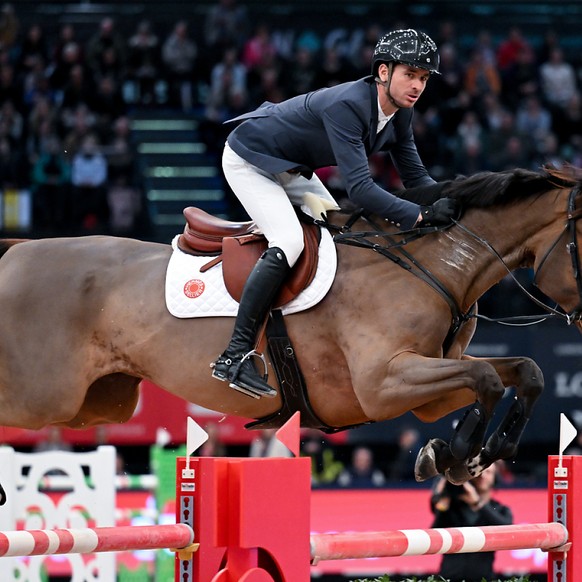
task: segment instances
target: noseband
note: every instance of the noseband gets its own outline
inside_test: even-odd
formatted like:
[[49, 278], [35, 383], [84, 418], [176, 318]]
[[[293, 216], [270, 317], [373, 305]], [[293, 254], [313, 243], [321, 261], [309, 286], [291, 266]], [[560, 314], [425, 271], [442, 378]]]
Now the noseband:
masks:
[[557, 246], [559, 242], [565, 234], [569, 234], [569, 241], [566, 245], [566, 249], [570, 255], [573, 275], [576, 282], [579, 299], [578, 305], [568, 314], [564, 314], [546, 306], [543, 307], [553, 313], [556, 313], [564, 317], [569, 325], [582, 319], [582, 274], [580, 266], [580, 259], [578, 251], [578, 239], [576, 226], [577, 222], [582, 216], [582, 209], [576, 209], [576, 198], [580, 191], [580, 186], [576, 186], [571, 190], [568, 198], [567, 215], [567, 222], [563, 229], [541, 260], [538, 269], [534, 274], [533, 283], [537, 286], [536, 279], [546, 261]]

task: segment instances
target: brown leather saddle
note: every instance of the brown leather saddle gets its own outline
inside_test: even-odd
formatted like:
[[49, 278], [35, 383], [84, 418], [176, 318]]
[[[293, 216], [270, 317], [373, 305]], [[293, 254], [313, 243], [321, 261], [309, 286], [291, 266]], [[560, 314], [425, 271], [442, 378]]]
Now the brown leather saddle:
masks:
[[[177, 244], [181, 251], [198, 256], [214, 257], [200, 270], [204, 271], [222, 262], [223, 274], [225, 285], [230, 295], [238, 302], [241, 297], [243, 287], [251, 271], [260, 257], [267, 247], [267, 242], [264, 236], [257, 232], [257, 226], [252, 222], [233, 222], [213, 216], [196, 207], [186, 207], [183, 212], [186, 219], [185, 231], [179, 236]], [[280, 307], [293, 299], [306, 287], [311, 283], [317, 270], [318, 252], [321, 235], [318, 225], [302, 223], [305, 247], [299, 259], [292, 269], [273, 304], [273, 308]]]

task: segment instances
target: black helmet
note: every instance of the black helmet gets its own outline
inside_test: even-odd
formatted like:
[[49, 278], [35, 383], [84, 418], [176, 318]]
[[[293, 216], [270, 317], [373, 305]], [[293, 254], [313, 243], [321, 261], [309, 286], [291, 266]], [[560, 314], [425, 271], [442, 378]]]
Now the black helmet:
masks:
[[396, 62], [438, 73], [439, 63], [439, 56], [436, 44], [427, 34], [413, 29], [400, 29], [388, 33], [381, 37], [375, 48], [372, 59], [372, 74], [377, 75], [378, 67], [380, 63]]

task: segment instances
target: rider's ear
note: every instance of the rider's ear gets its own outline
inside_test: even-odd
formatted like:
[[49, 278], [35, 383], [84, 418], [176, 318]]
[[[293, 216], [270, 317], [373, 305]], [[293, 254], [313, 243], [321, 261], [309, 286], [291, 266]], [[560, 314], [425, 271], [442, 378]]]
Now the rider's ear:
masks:
[[379, 67], [378, 68], [378, 76], [383, 82], [387, 82], [388, 69], [387, 65], [384, 63], [380, 63]]

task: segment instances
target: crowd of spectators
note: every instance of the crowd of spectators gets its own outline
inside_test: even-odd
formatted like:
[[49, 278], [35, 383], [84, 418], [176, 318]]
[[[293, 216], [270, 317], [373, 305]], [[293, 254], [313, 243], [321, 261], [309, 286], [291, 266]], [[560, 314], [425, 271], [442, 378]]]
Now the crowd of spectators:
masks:
[[[121, 30], [114, 14], [104, 17], [83, 39], [74, 25], [62, 23], [57, 34], [49, 35], [41, 22], [21, 23], [15, 5], [4, 4], [0, 12], [0, 182], [2, 189], [30, 188], [33, 196], [34, 228], [41, 232], [129, 231], [141, 209], [140, 179], [130, 135], [130, 118], [138, 109], [165, 108], [197, 115], [201, 121], [201, 137], [211, 151], [221, 151], [227, 129], [221, 124], [225, 119], [255, 107], [266, 100], [277, 102], [304, 92], [368, 75], [373, 46], [384, 31], [397, 26], [415, 26], [414, 22], [364, 25], [356, 42], [334, 42], [334, 36], [298, 29], [293, 36], [279, 34], [266, 19], [254, 20], [242, 0], [218, 0], [209, 6], [203, 25], [195, 28], [184, 18], [165, 28], [153, 21], [140, 20]], [[416, 141], [422, 158], [434, 179], [446, 179], [461, 174], [518, 167], [537, 168], [545, 162], [582, 164], [582, 106], [579, 64], [568, 59], [557, 32], [549, 29], [542, 42], [533, 43], [517, 26], [496, 35], [485, 29], [475, 34], [471, 47], [459, 41], [454, 23], [443, 21], [427, 32], [437, 40], [441, 56], [441, 75], [433, 75], [415, 110]], [[390, 190], [399, 187], [398, 178], [384, 157], [371, 159], [374, 176]], [[341, 180], [332, 168], [319, 172], [333, 193], [342, 198]]]

